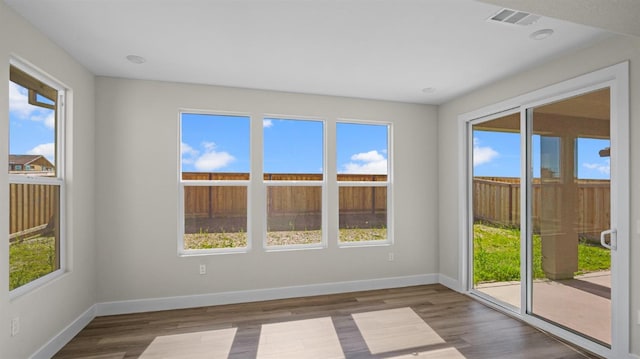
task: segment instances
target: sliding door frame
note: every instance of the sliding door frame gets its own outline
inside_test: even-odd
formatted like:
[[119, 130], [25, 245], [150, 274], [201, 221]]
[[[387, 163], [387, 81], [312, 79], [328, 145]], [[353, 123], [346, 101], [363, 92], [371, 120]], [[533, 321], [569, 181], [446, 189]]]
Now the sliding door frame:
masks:
[[[627, 357], [630, 351], [629, 286], [630, 205], [629, 142], [629, 62], [624, 62], [549, 86], [505, 101], [463, 114], [458, 117], [459, 142], [459, 204], [460, 208], [459, 225], [459, 272], [460, 290], [495, 308], [604, 357]], [[552, 102], [606, 87], [610, 88], [611, 128], [611, 194], [612, 206], [611, 226], [617, 230], [617, 251], [611, 251], [611, 283], [612, 287], [611, 300], [612, 343], [611, 349], [530, 314], [531, 310], [531, 280], [530, 276], [531, 254], [527, 244], [531, 229], [530, 212], [531, 208], [530, 177], [531, 146], [528, 142], [529, 126], [526, 116], [527, 109], [538, 105]], [[473, 149], [472, 128], [473, 124], [520, 110], [521, 133], [525, 130], [526, 134], [521, 136], [521, 154], [526, 154], [526, 159], [521, 164], [521, 187], [521, 203], [521, 235], [521, 280], [526, 278], [526, 284], [521, 285], [521, 307], [518, 313], [474, 291], [472, 273], [473, 217], [471, 177], [473, 173], [472, 154]]]
[[[473, 205], [473, 176], [474, 172], [473, 165], [473, 126], [514, 114], [520, 113], [520, 109], [517, 107], [471, 120], [467, 121], [466, 127], [466, 167], [468, 179], [466, 182], [468, 198], [466, 209], [466, 215], [468, 219], [467, 234], [468, 238], [467, 243], [466, 259], [469, 264], [473, 263], [474, 256], [473, 245], [474, 236], [473, 223], [474, 214]], [[467, 277], [469, 280], [467, 291], [472, 294], [481, 298], [486, 301], [490, 301], [506, 310], [517, 314], [521, 314], [521, 309], [524, 304], [523, 300], [525, 293], [525, 278], [521, 275], [521, 291], [520, 295], [521, 301], [519, 307], [515, 307], [505, 302], [492, 297], [474, 288], [473, 281], [474, 276], [473, 271], [473, 266], [469, 265], [467, 269]], [[525, 246], [526, 232], [521, 230], [520, 233], [520, 253], [521, 259]], [[520, 192], [520, 203], [524, 203], [526, 196], [524, 184], [522, 181]], [[526, 168], [521, 159], [520, 164], [520, 174], [519, 178], [521, 178]], [[520, 119], [520, 137], [521, 149], [523, 144], [522, 128], [522, 119]], [[520, 223], [524, 223], [525, 218], [520, 210]], [[521, 274], [526, 263], [521, 260]]]

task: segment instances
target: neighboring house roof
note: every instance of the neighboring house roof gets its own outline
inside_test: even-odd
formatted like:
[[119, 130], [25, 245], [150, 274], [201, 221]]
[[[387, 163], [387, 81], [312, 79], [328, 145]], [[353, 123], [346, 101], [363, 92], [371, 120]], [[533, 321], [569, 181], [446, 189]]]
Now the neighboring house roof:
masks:
[[52, 168], [53, 166], [44, 156], [40, 155], [14, 155], [10, 154], [9, 157], [9, 164], [16, 165], [28, 165], [38, 160], [38, 159], [42, 159], [48, 163]]

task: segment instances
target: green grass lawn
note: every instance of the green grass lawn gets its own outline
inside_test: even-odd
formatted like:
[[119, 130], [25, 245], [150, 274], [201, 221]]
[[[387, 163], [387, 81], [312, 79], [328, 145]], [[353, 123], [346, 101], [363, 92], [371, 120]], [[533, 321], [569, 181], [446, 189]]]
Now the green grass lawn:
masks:
[[10, 281], [9, 286], [11, 291], [12, 290], [30, 282], [52, 272], [56, 269], [55, 242], [55, 237], [37, 237], [23, 241], [11, 243], [9, 260], [10, 268]]
[[[515, 281], [520, 281], [520, 233], [519, 229], [504, 228], [482, 224], [474, 224], [474, 284], [486, 282]], [[590, 272], [610, 269], [610, 252], [602, 247], [589, 244], [582, 240], [578, 246], [578, 270], [575, 274], [582, 274]], [[534, 235], [533, 242], [533, 257], [534, 279], [545, 279], [541, 266], [541, 240], [539, 235]]]

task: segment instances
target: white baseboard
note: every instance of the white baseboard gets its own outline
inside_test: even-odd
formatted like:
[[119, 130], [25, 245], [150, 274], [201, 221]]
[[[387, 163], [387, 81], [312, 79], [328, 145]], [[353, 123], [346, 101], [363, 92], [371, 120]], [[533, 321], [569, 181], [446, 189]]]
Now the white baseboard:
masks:
[[460, 282], [457, 280], [442, 274], [438, 274], [438, 282], [443, 285], [453, 290], [458, 292], [462, 292], [463, 290], [460, 286]]
[[52, 357], [96, 317], [96, 306], [93, 305], [70, 324], [35, 352], [30, 358], [33, 359], [48, 359]]
[[408, 276], [341, 282], [263, 289], [228, 292], [172, 297], [97, 303], [96, 308], [96, 315], [100, 316], [166, 310], [190, 308], [217, 305], [231, 304], [309, 296], [351, 292], [357, 291], [381, 289], [438, 283], [438, 274]]

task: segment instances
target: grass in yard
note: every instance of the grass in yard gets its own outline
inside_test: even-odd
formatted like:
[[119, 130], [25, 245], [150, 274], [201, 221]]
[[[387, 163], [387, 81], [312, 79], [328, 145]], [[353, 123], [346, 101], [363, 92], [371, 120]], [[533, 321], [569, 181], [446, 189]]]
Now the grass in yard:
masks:
[[[474, 225], [474, 283], [510, 281], [520, 281], [520, 231], [517, 229], [497, 227], [478, 223]], [[580, 241], [578, 248], [578, 270], [575, 274], [581, 274], [610, 268], [610, 255], [609, 251], [599, 246], [590, 245], [585, 241]], [[534, 279], [541, 279], [545, 277], [541, 264], [541, 240], [539, 235], [533, 236]]]
[[201, 249], [228, 248], [242, 248], [247, 246], [247, 231], [211, 233], [204, 231], [198, 233], [184, 234], [184, 249], [188, 250]]
[[[242, 248], [247, 246], [247, 232], [237, 232], [211, 233], [204, 231], [198, 233], [184, 234], [184, 248], [188, 250], [199, 249], [226, 248]], [[320, 230], [302, 230], [298, 231], [271, 231], [267, 233], [267, 246], [294, 245], [314, 244], [320, 243], [322, 239]], [[343, 242], [353, 242], [383, 240], [387, 239], [387, 232], [386, 228], [349, 228], [347, 229], [340, 229], [340, 240]]]
[[340, 234], [340, 242], [353, 242], [368, 241], [387, 240], [387, 232], [386, 228], [342, 228], [339, 230]]
[[11, 291], [12, 290], [52, 272], [56, 269], [55, 241], [55, 237], [36, 237], [27, 240], [11, 243], [9, 248], [10, 280], [9, 286]]
[[582, 240], [578, 247], [578, 271], [574, 274], [578, 275], [596, 271], [609, 269], [611, 265], [610, 259], [611, 259], [609, 250], [605, 249], [598, 245], [594, 245]]
[[273, 231], [267, 232], [267, 245], [270, 246], [293, 245], [316, 244], [321, 243], [322, 239], [322, 234], [320, 230], [301, 230], [297, 231]]

